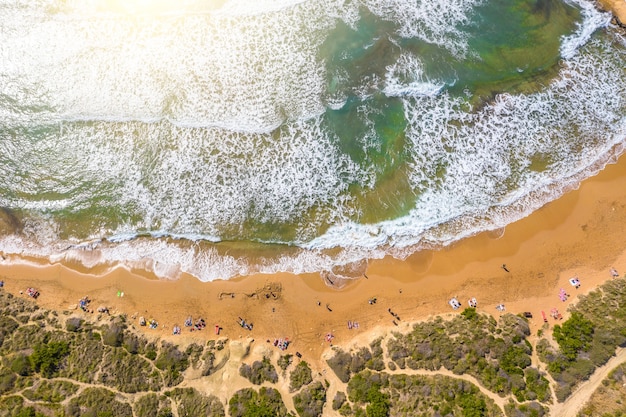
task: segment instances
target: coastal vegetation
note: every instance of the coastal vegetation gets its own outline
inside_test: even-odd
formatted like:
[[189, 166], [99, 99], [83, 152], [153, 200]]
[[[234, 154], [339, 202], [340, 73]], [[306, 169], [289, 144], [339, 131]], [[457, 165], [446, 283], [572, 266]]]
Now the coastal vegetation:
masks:
[[602, 385], [596, 391], [578, 414], [579, 417], [599, 415], [606, 417], [617, 417], [626, 415], [626, 364], [621, 364], [612, 371], [606, 379], [602, 381]]
[[[127, 317], [103, 314], [90, 317], [41, 309], [32, 301], [0, 292], [0, 416], [187, 416], [290, 416], [311, 417], [331, 414], [364, 417], [403, 416], [505, 416], [516, 417], [547, 416], [555, 405], [567, 399], [577, 384], [614, 355], [617, 347], [626, 345], [626, 293], [622, 280], [614, 280], [587, 295], [571, 308], [570, 317], [552, 329], [544, 328], [534, 346], [526, 318], [504, 313], [497, 319], [470, 308], [447, 319], [439, 317], [416, 323], [406, 333], [394, 332], [369, 343], [346, 350], [335, 346], [325, 360], [334, 375], [324, 375], [306, 361], [288, 354], [265, 352], [260, 360], [244, 361], [249, 354], [248, 348], [235, 369], [252, 385], [237, 390], [225, 399], [205, 390], [199, 382], [221, 370], [232, 360], [228, 339], [221, 338], [202, 344], [195, 342], [182, 347], [168, 341], [145, 337], [128, 322]], [[608, 377], [580, 415], [596, 414], [600, 409], [607, 417], [625, 413], [622, 402], [626, 368], [621, 365]], [[611, 401], [616, 405], [605, 410], [603, 404]]]
[[555, 395], [558, 401], [564, 401], [571, 393], [576, 385], [582, 381], [588, 379], [597, 367], [604, 365], [615, 353], [615, 348], [626, 346], [626, 291], [623, 280], [612, 280], [581, 298], [579, 302], [570, 308], [572, 312], [571, 317], [562, 324], [554, 327], [553, 336], [557, 346], [546, 338], [542, 338], [537, 344], [537, 352], [541, 360], [548, 365], [548, 370], [556, 382]]

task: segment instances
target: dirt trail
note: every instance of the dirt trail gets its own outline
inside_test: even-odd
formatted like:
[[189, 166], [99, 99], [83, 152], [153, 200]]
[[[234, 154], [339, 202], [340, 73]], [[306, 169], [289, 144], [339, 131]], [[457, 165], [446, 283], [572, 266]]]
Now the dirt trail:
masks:
[[626, 361], [626, 349], [622, 348], [618, 348], [616, 352], [616, 356], [612, 357], [606, 364], [596, 370], [588, 380], [582, 383], [564, 403], [558, 403], [552, 406], [550, 412], [550, 416], [555, 417], [576, 416], [584, 404], [588, 402], [591, 396], [613, 369]]
[[482, 386], [478, 380], [472, 376], [466, 374], [458, 375], [444, 368], [440, 368], [438, 371], [432, 371], [420, 369], [419, 370], [407, 369], [399, 369], [392, 371], [387, 369], [383, 372], [390, 374], [397, 374], [429, 376], [435, 376], [440, 375], [457, 379], [461, 379], [471, 383], [477, 387], [481, 392], [484, 395], [493, 400], [496, 405], [504, 412], [504, 407], [507, 402], [508, 404], [509, 396], [503, 397], [498, 396], [498, 395]]

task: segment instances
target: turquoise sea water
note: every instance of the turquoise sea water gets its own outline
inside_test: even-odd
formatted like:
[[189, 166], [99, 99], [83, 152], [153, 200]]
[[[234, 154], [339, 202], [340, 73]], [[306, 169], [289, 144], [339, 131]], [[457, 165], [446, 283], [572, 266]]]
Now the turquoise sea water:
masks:
[[0, 252], [82, 263], [89, 267], [119, 263], [149, 269], [166, 278], [186, 270], [204, 281], [258, 272], [334, 270], [338, 275], [360, 275], [367, 259], [390, 255], [402, 258], [423, 248], [440, 247], [480, 231], [496, 229], [525, 216], [593, 174], [623, 149], [626, 137], [626, 40], [609, 25], [610, 17], [585, 0], [334, 0], [126, 1], [0, 0], [0, 206], [22, 226], [0, 238]]

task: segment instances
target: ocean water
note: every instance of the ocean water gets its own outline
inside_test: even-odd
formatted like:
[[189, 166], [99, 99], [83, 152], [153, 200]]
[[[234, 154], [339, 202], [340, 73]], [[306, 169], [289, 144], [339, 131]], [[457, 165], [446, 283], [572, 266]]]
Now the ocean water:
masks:
[[255, 273], [330, 271], [340, 277], [360, 276], [369, 259], [390, 255], [401, 259], [425, 248], [438, 248], [482, 231], [498, 229], [525, 216], [574, 187], [622, 153], [626, 140], [626, 39], [610, 25], [610, 16], [583, 0], [0, 0], [0, 217], [8, 224], [0, 238], [0, 252], [100, 268], [118, 265], [147, 269], [166, 279], [188, 272], [205, 281]]

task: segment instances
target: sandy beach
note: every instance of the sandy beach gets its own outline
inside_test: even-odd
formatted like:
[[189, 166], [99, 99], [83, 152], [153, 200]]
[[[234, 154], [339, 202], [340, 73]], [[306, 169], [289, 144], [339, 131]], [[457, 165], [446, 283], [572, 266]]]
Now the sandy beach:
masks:
[[[469, 298], [476, 297], [479, 311], [498, 316], [497, 304], [504, 303], [507, 312], [517, 313], [528, 311], [534, 315], [531, 324], [533, 333], [544, 324], [540, 313], [555, 307], [567, 317], [566, 308], [578, 296], [611, 279], [610, 268], [615, 267], [622, 275], [626, 268], [626, 158], [622, 157], [618, 163], [610, 164], [596, 176], [586, 180], [575, 190], [497, 233], [484, 233], [464, 240], [446, 249], [418, 253], [403, 261], [389, 258], [370, 262], [366, 276], [337, 289], [329, 286], [319, 274], [299, 275], [282, 274], [249, 276], [226, 281], [201, 282], [189, 275], [175, 281], [159, 280], [144, 273], [118, 268], [103, 275], [91, 275], [63, 265], [37, 265], [31, 260], [8, 257], [0, 262], [0, 275], [6, 291], [26, 298], [26, 287], [35, 287], [42, 293], [36, 303], [46, 308], [66, 311], [75, 307], [81, 297], [87, 295], [93, 300], [90, 309], [106, 306], [115, 314], [124, 313], [131, 317], [131, 323], [149, 335], [159, 335], [182, 343], [217, 338], [213, 326], [218, 325], [222, 328], [220, 336], [231, 339], [254, 338], [257, 343], [286, 337], [291, 340], [290, 352], [302, 352], [309, 362], [323, 368], [320, 358], [330, 344], [324, 340], [327, 333], [333, 333], [335, 345], [346, 346], [393, 328], [406, 330], [410, 322], [441, 314], [456, 314], [447, 303], [455, 295], [465, 307]], [[182, 335], [172, 336], [172, 326], [182, 324], [187, 316], [204, 319], [208, 327], [202, 331], [191, 332], [184, 327]], [[158, 329], [137, 326], [139, 316], [159, 321]], [[254, 324], [252, 332], [239, 326], [238, 317]], [[568, 283], [568, 278], [578, 276], [582, 284], [577, 290]], [[560, 287], [571, 296], [564, 302], [558, 298]], [[358, 329], [348, 329], [347, 321], [359, 322]], [[400, 321], [391, 316], [389, 309], [398, 315]], [[72, 314], [88, 314], [76, 309]], [[368, 303], [374, 297], [377, 303]]]

